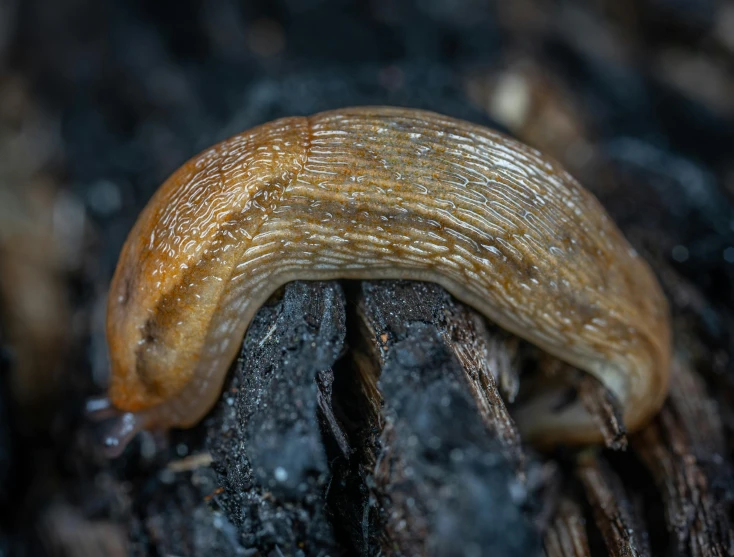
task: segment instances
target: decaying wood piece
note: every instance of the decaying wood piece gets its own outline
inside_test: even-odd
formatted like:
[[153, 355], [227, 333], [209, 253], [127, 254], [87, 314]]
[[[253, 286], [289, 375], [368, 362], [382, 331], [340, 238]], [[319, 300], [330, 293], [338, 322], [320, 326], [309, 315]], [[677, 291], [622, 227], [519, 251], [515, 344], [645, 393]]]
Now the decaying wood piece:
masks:
[[[521, 359], [537, 355], [502, 331], [493, 328], [434, 284], [399, 281], [354, 283], [354, 302], [346, 303], [337, 283], [294, 283], [286, 286], [281, 299], [262, 308], [248, 334], [236, 372], [209, 427], [209, 451], [222, 488], [213, 488], [205, 502], [194, 506], [185, 489], [171, 490], [171, 504], [191, 506], [202, 521], [205, 515], [226, 525], [210, 540], [202, 531], [185, 536], [183, 547], [207, 547], [207, 543], [263, 552], [304, 550], [314, 555], [453, 555], [457, 548], [477, 548], [478, 554], [532, 556], [541, 551], [538, 532], [543, 532], [547, 557], [591, 556], [583, 501], [556, 481], [531, 479], [534, 461], [528, 459], [499, 391], [511, 399], [517, 391]], [[661, 492], [668, 526], [682, 554], [697, 557], [727, 555], [733, 551], [731, 529], [726, 509], [733, 485], [720, 416], [699, 375], [677, 362], [669, 401], [656, 421], [632, 439], [632, 448], [651, 472]], [[626, 457], [615, 460], [614, 470], [598, 453], [584, 452], [577, 456], [575, 474], [582, 484], [594, 521], [611, 556], [651, 556], [646, 527], [624, 487]], [[603, 428], [610, 448], [622, 448], [626, 439], [616, 403], [598, 381], [556, 361], [551, 378], [569, 383], [569, 397], [578, 396]], [[135, 522], [157, 549], [178, 550], [161, 531], [171, 528], [186, 531], [185, 525], [152, 522]], [[149, 517], [167, 516], [164, 508], [150, 507]], [[166, 470], [179, 476], [193, 472], [187, 466]], [[211, 514], [211, 508], [224, 508], [225, 515]], [[348, 329], [350, 349], [343, 342]], [[350, 550], [339, 545], [348, 539]]]
[[[584, 505], [565, 488], [554, 490], [542, 479], [545, 503], [535, 494], [522, 444], [501, 396], [514, 397], [518, 384], [519, 357], [532, 356], [508, 334], [493, 328], [434, 284], [382, 280], [355, 285], [348, 319], [341, 287], [334, 283], [292, 283], [284, 289], [283, 298], [263, 308], [249, 332], [235, 374], [209, 429], [209, 448], [222, 488], [212, 491], [210, 503], [226, 511], [225, 523], [235, 547], [282, 552], [307, 548], [307, 554], [412, 555], [450, 555], [460, 546], [478, 548], [479, 554], [532, 556], [540, 551], [539, 531], [543, 532], [547, 557], [591, 556]], [[727, 555], [734, 551], [726, 505], [733, 485], [720, 416], [699, 375], [678, 361], [673, 376], [670, 399], [656, 421], [632, 439], [632, 448], [651, 472], [661, 492], [667, 523], [682, 554], [698, 557]], [[575, 471], [583, 487], [594, 521], [611, 556], [651, 556], [646, 527], [624, 487], [625, 459], [615, 461], [614, 470], [597, 452], [580, 453]], [[569, 396], [578, 396], [600, 424], [611, 448], [624, 448], [624, 431], [616, 403], [598, 381], [558, 362], [555, 377], [569, 383]], [[153, 542], [165, 524], [139, 523]], [[207, 540], [200, 532], [186, 541], [187, 546], [199, 547]], [[354, 546], [349, 551], [340, 546], [340, 534]], [[164, 509], [152, 510], [150, 516], [165, 516]], [[343, 342], [348, 327], [350, 350]], [[220, 530], [217, 548], [224, 543]]]
[[381, 448], [374, 473], [375, 490], [384, 512], [385, 536], [383, 552], [395, 547], [404, 555], [449, 555], [459, 539], [463, 545], [482, 549], [481, 554], [527, 555], [530, 524], [524, 526], [521, 506], [524, 501], [524, 489], [479, 418], [475, 404], [461, 382], [462, 371], [431, 327], [417, 325], [406, 340], [396, 343], [386, 362], [380, 384], [385, 402], [385, 425], [379, 440]]
[[457, 303], [451, 298], [442, 317], [437, 324], [443, 340], [458, 359], [482, 416], [488, 428], [501, 439], [502, 444], [517, 462], [521, 465], [524, 459], [519, 433], [509, 414], [502, 395], [510, 402], [515, 398], [519, 389], [519, 367], [515, 361], [519, 339], [495, 327], [487, 328], [484, 319], [466, 306]]
[[722, 487], [728, 500], [734, 498], [734, 478], [728, 458], [723, 426], [720, 415], [718, 405], [708, 394], [703, 378], [691, 368], [683, 359], [679, 358], [674, 363], [671, 376], [670, 395], [670, 403], [685, 432], [692, 451], [700, 465], [705, 469], [712, 485]]
[[[517, 471], [519, 452], [515, 430], [498, 394], [490, 371], [479, 360], [488, 349], [482, 322], [474, 320], [468, 310], [458, 307], [443, 290], [432, 284], [386, 281], [378, 283], [363, 283], [357, 307], [364, 338], [370, 339], [364, 349], [373, 356], [360, 359], [360, 377], [368, 397], [379, 396], [384, 406], [374, 423], [380, 435], [375, 439], [371, 489], [376, 505], [371, 509], [374, 527], [380, 534], [368, 553], [379, 551], [393, 555], [454, 555], [458, 547], [475, 549], [479, 555], [535, 555], [540, 551], [537, 534], [523, 514], [526, 490]], [[494, 393], [485, 399], [489, 385]]]
[[[297, 282], [286, 286], [281, 300], [260, 309], [248, 332], [232, 383], [223, 396], [227, 404], [219, 404], [217, 415], [210, 429], [210, 449], [224, 492], [217, 498], [236, 525], [242, 545], [265, 553], [293, 555], [303, 551], [310, 555], [336, 555], [341, 554], [325, 504], [325, 496], [331, 477], [322, 435], [319, 401], [328, 396], [328, 388], [319, 389], [317, 378], [328, 383], [326, 376], [342, 351], [345, 332], [345, 303], [342, 289], [337, 283]], [[230, 427], [230, 436], [222, 438], [221, 432]]]
[[363, 282], [361, 303], [358, 308], [364, 338], [373, 340], [367, 347], [380, 365], [384, 365], [387, 355], [395, 342], [406, 335], [406, 328], [415, 321], [430, 324], [457, 358], [463, 370], [469, 390], [477, 405], [482, 419], [489, 431], [496, 435], [509, 458], [521, 465], [523, 458], [520, 437], [497, 386], [497, 376], [507, 386], [508, 394], [513, 397], [517, 390], [517, 368], [513, 363], [517, 349], [517, 340], [497, 328], [488, 329], [483, 318], [472, 310], [457, 302], [442, 288], [436, 284], [401, 281]]
[[586, 496], [591, 505], [596, 524], [601, 532], [610, 555], [614, 557], [651, 557], [647, 531], [631, 501], [625, 491], [621, 480], [601, 458], [590, 450], [580, 454], [578, 458], [577, 474], [585, 489]]
[[334, 411], [333, 404], [333, 390], [334, 374], [332, 370], [328, 369], [318, 373], [316, 378], [318, 389], [317, 402], [324, 426], [327, 433], [326, 437], [331, 437], [343, 457], [348, 457], [352, 451], [346, 434]]
[[586, 531], [586, 522], [579, 505], [571, 499], [564, 497], [559, 504], [554, 519], [545, 533], [544, 544], [547, 557], [591, 557]]
[[621, 406], [613, 393], [609, 390], [594, 376], [578, 371], [576, 385], [578, 395], [587, 411], [591, 414], [602, 433], [607, 447], [614, 450], [625, 450], [628, 444]]
[[614, 450], [625, 450], [628, 444], [626, 429], [623, 418], [623, 410], [619, 401], [611, 391], [597, 378], [547, 354], [540, 354], [539, 364], [544, 376], [552, 380], [561, 381], [566, 387], [569, 403], [577, 396], [581, 401], [585, 409], [589, 413], [601, 432], [607, 447]]
[[[731, 471], [724, 455], [720, 422], [711, 400], [706, 396], [702, 380], [678, 360], [671, 376], [671, 396], [655, 421], [633, 437], [633, 447], [652, 474], [662, 496], [668, 528], [675, 537], [679, 550], [694, 557], [715, 556], [734, 555], [734, 536], [727, 508], [726, 493], [731, 490]], [[713, 489], [716, 484], [724, 485], [726, 489]]]

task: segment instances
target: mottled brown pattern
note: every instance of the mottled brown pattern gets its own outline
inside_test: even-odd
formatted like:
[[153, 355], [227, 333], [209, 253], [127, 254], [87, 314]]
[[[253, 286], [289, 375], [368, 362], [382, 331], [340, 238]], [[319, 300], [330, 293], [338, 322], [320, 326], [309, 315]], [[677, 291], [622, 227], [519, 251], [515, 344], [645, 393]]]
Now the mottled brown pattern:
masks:
[[[502, 327], [598, 377], [623, 404], [628, 428], [635, 429], [658, 409], [666, 392], [670, 343], [667, 304], [651, 271], [625, 240], [597, 201], [557, 164], [532, 149], [488, 129], [429, 112], [379, 107], [336, 110], [306, 118], [289, 118], [266, 124], [223, 142], [192, 159], [164, 184], [140, 217], [125, 246], [110, 293], [108, 328], [113, 377], [110, 397], [120, 409], [142, 412], [146, 425], [187, 426], [197, 422], [217, 399], [224, 377], [254, 312], [277, 287], [294, 279], [373, 278], [407, 278], [437, 282]], [[553, 414], [540, 399], [523, 410], [518, 423], [526, 433], [544, 442], [597, 440], [600, 434], [580, 407]], [[154, 323], [155, 336], [144, 343], [145, 333]]]

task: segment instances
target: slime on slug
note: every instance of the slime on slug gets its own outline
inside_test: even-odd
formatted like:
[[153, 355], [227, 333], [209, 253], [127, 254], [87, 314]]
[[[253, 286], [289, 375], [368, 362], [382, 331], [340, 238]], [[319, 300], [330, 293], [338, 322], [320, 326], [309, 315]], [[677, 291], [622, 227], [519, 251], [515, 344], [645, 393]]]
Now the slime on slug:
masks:
[[[660, 408], [667, 390], [670, 354], [670, 326], [666, 300], [650, 268], [633, 250], [596, 199], [555, 162], [531, 148], [484, 127], [427, 111], [382, 107], [339, 109], [306, 117], [285, 118], [258, 126], [213, 146], [188, 161], [161, 186], [141, 214], [123, 247], [108, 298], [107, 330], [111, 367], [110, 402], [123, 415], [108, 440], [118, 452], [139, 428], [191, 427], [217, 402], [226, 374], [255, 312], [277, 288], [292, 280], [363, 279], [409, 279], [436, 282], [498, 325], [556, 357], [597, 377], [621, 403], [627, 428], [637, 430]], [[555, 412], [552, 392], [528, 402], [516, 415], [522, 435], [537, 444], [599, 442], [602, 435], [578, 402]]]

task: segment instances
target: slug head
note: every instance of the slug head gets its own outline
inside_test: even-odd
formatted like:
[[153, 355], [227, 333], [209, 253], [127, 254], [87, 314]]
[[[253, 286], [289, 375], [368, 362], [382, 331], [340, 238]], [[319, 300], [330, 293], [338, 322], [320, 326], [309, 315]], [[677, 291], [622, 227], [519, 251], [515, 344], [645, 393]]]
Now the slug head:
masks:
[[110, 399], [118, 409], [136, 411], [159, 404], [181, 389], [190, 379], [206, 337], [208, 317], [216, 304], [222, 283], [212, 273], [216, 271], [211, 264], [181, 261], [170, 257], [171, 251], [163, 242], [150, 242], [157, 229], [154, 211], [146, 210], [124, 246], [110, 289], [107, 311], [107, 337], [109, 345], [111, 369]]
[[195, 156], [176, 171], [153, 196], [131, 231], [121, 253], [108, 297], [107, 330], [111, 368], [110, 399], [116, 408], [127, 411], [139, 411], [168, 401], [191, 381], [202, 355], [211, 343], [210, 333], [220, 325], [215, 317], [222, 314], [223, 295], [239, 257], [258, 228], [277, 203], [284, 189], [303, 163], [303, 149], [307, 125], [304, 118], [291, 118], [265, 124], [224, 141]]
[[192, 159], [174, 173], [155, 194], [138, 219], [124, 246], [111, 284], [107, 312], [107, 330], [111, 367], [110, 399], [119, 410], [136, 411], [161, 404], [183, 388], [190, 381], [205, 342], [210, 319], [218, 304], [228, 273], [222, 234], [227, 227], [223, 225], [237, 205], [230, 197], [212, 195], [217, 189], [226, 189], [217, 168], [228, 159], [219, 146]]

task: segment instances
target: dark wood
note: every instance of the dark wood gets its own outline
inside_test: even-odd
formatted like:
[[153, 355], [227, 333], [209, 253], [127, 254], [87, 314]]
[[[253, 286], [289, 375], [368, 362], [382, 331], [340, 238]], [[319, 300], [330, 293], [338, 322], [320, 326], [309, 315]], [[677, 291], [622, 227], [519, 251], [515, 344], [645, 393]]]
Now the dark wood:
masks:
[[[338, 555], [343, 552], [336, 539], [324, 498], [331, 476], [322, 430], [322, 415], [318, 407], [328, 407], [328, 390], [319, 389], [317, 378], [325, 385], [324, 378], [342, 351], [345, 332], [345, 302], [341, 287], [337, 283], [297, 282], [285, 286], [281, 299], [260, 309], [249, 330], [233, 378], [210, 428], [209, 447], [224, 491], [218, 499], [237, 529], [240, 542], [244, 548], [253, 547], [262, 552], [280, 551], [283, 555], [294, 555], [303, 550], [310, 555]], [[324, 422], [331, 431], [336, 425], [330, 413]]]
[[697, 557], [730, 555], [734, 553], [734, 537], [729, 511], [732, 489], [731, 464], [724, 454], [722, 428], [714, 402], [706, 394], [702, 380], [680, 360], [675, 367], [671, 379], [671, 396], [656, 420], [632, 439], [632, 446], [652, 474], [664, 503], [667, 526], [681, 553]]
[[647, 531], [633, 502], [625, 491], [621, 480], [611, 468], [591, 450], [583, 452], [578, 458], [577, 474], [584, 486], [587, 498], [592, 508], [594, 519], [603, 537], [610, 555], [614, 557], [651, 557]]
[[628, 443], [626, 429], [624, 423], [621, 406], [612, 392], [605, 388], [603, 384], [593, 376], [587, 373], [577, 371], [574, 383], [578, 392], [579, 397], [587, 411], [591, 414], [602, 433], [607, 447], [614, 450], [626, 450]]
[[564, 498], [560, 502], [554, 519], [545, 533], [544, 540], [545, 553], [547, 557], [591, 557], [586, 531], [585, 519], [579, 504], [569, 498]]
[[380, 396], [379, 410], [371, 424], [378, 432], [373, 445], [362, 448], [375, 456], [365, 456], [364, 463], [372, 464], [370, 490], [377, 504], [370, 510], [375, 528], [380, 532], [374, 541], [384, 553], [397, 555], [455, 555], [459, 546], [475, 548], [479, 555], [535, 555], [540, 551], [538, 536], [522, 509], [528, 496], [522, 469], [523, 457], [513, 423], [497, 391], [489, 362], [500, 360], [505, 345], [502, 341], [488, 342], [490, 336], [483, 323], [471, 311], [457, 304], [442, 288], [432, 284], [387, 281], [362, 284], [357, 307], [366, 356], [360, 359], [360, 377], [366, 397]]

